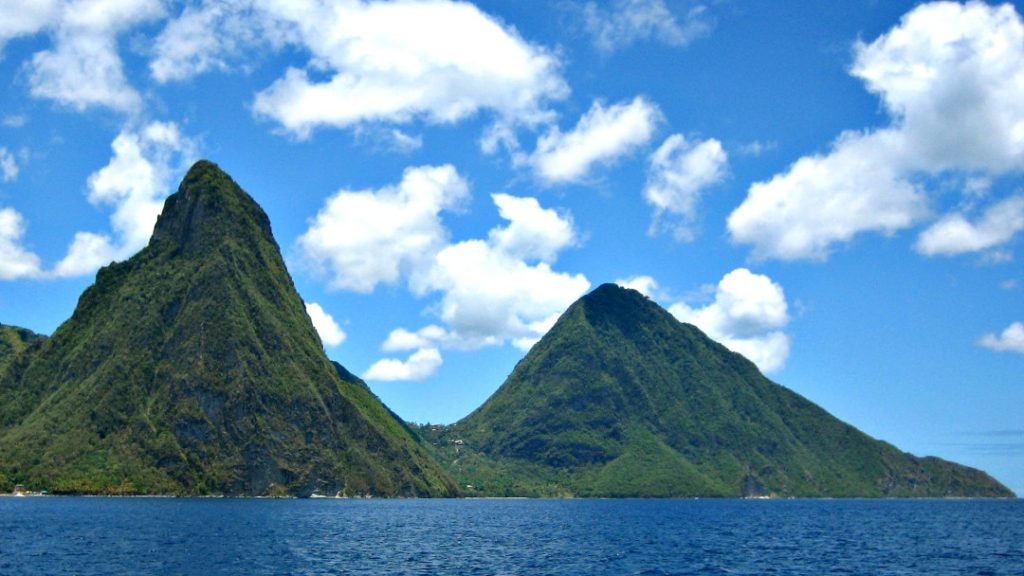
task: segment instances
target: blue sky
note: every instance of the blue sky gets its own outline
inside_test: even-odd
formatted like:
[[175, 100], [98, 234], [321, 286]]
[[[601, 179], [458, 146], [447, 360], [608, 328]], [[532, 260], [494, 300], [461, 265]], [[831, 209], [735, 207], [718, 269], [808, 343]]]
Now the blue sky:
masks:
[[223, 166], [264, 208], [330, 356], [367, 379], [376, 393], [402, 417], [417, 422], [454, 422], [483, 402], [568, 304], [603, 282], [619, 282], [642, 290], [678, 316], [755, 361], [769, 376], [872, 435], [917, 454], [933, 454], [983, 468], [1024, 494], [1024, 277], [1020, 264], [1024, 209], [1024, 27], [1020, 5], [879, 1], [637, 0], [528, 2], [203, 0], [38, 0], [0, 6], [0, 321], [50, 334], [71, 312], [99, 266], [128, 257], [144, 246], [160, 207], [194, 159], [208, 158]]

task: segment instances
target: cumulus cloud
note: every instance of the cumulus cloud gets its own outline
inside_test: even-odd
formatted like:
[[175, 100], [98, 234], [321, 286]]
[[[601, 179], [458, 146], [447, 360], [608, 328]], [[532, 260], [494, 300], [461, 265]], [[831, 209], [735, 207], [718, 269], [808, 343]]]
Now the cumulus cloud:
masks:
[[467, 2], [401, 0], [393, 2], [350, 1], [307, 5], [300, 9], [267, 1], [260, 6], [275, 19], [286, 23], [294, 29], [293, 39], [312, 54], [308, 68], [289, 68], [279, 80], [257, 95], [253, 107], [256, 114], [276, 121], [287, 131], [301, 138], [308, 137], [314, 128], [325, 126], [346, 128], [363, 122], [406, 122], [418, 117], [434, 123], [452, 123], [488, 109], [507, 121], [532, 124], [550, 117], [545, 102], [565, 98], [569, 89], [560, 75], [558, 60], [546, 50], [525, 41], [514, 31]]
[[435, 293], [440, 299], [428, 309], [441, 321], [414, 331], [402, 327], [393, 330], [381, 348], [386, 352], [415, 351], [407, 360], [388, 358], [376, 364], [364, 375], [368, 379], [389, 380], [426, 378], [440, 366], [442, 349], [470, 349], [508, 343], [527, 349], [549, 329], [564, 309], [591, 287], [584, 275], [556, 271], [553, 267], [560, 252], [578, 243], [571, 216], [542, 206], [536, 199], [497, 193], [490, 196], [504, 224], [491, 229], [485, 237], [451, 242], [440, 212], [457, 208], [468, 196], [468, 186], [452, 166], [407, 168], [400, 184], [378, 190], [355, 192], [343, 190], [328, 200], [298, 243], [305, 256], [331, 273], [331, 287], [369, 293], [380, 283], [397, 284], [404, 281], [411, 292], [422, 298]]
[[11, 208], [0, 209], [0, 280], [10, 280], [39, 277], [42, 273], [39, 256], [21, 246], [21, 239], [25, 231], [24, 219], [20, 213]]
[[413, 353], [405, 360], [389, 358], [380, 360], [372, 365], [362, 377], [368, 380], [379, 381], [416, 381], [423, 380], [432, 376], [439, 370], [443, 363], [442, 354], [435, 348], [424, 348]]
[[522, 349], [527, 349], [551, 327], [565, 308], [589, 289], [590, 283], [583, 275], [558, 272], [551, 268], [559, 252], [576, 244], [576, 237], [570, 217], [542, 207], [533, 198], [518, 198], [503, 194], [495, 194], [491, 196], [499, 211], [499, 215], [509, 224], [491, 229], [486, 240], [474, 239], [451, 244], [437, 254], [427, 280], [428, 289], [443, 294], [438, 309], [440, 317], [449, 327], [443, 340], [435, 341], [448, 347], [473, 348], [510, 342]]
[[426, 166], [407, 169], [398, 185], [375, 190], [352, 191], [343, 189], [329, 199], [299, 240], [299, 245], [307, 259], [330, 274], [331, 288], [370, 292], [380, 283], [395, 284], [405, 275], [418, 279], [432, 264], [433, 257], [447, 244], [447, 232], [440, 219], [441, 211], [457, 209], [469, 195], [467, 183], [451, 165], [438, 166]]
[[840, 136], [830, 154], [800, 158], [786, 173], [752, 185], [744, 202], [728, 216], [727, 224], [733, 241], [753, 245], [755, 259], [826, 259], [835, 244], [849, 241], [861, 232], [872, 231], [890, 234], [915, 224], [928, 214], [927, 195], [904, 177], [891, 159], [900, 157], [902, 150], [897, 132], [882, 131], [868, 135], [852, 132]]
[[728, 156], [717, 139], [689, 142], [681, 135], [673, 134], [652, 154], [644, 195], [648, 203], [654, 207], [654, 217], [650, 231], [653, 235], [664, 230], [670, 230], [678, 241], [691, 241], [695, 235], [693, 227], [701, 194], [705, 189], [724, 180], [727, 173]]
[[172, 178], [195, 159], [196, 145], [192, 140], [184, 136], [175, 123], [153, 122], [137, 130], [129, 129], [122, 130], [112, 143], [113, 156], [107, 165], [90, 176], [88, 182], [88, 201], [97, 206], [113, 206], [114, 210], [110, 218], [114, 236], [89, 232], [77, 232], [67, 254], [56, 266], [53, 273], [59, 277], [77, 276], [91, 273], [110, 262], [127, 258], [147, 244], [164, 200], [172, 191]]
[[9, 182], [14, 180], [18, 176], [19, 168], [15, 158], [5, 147], [0, 147], [0, 182]]
[[472, 348], [511, 341], [520, 348], [528, 348], [547, 331], [564, 309], [589, 289], [590, 283], [583, 275], [557, 272], [546, 262], [533, 263], [517, 258], [482, 240], [469, 240], [452, 245], [439, 253], [431, 276], [432, 288], [444, 293], [440, 305], [440, 317], [448, 324], [461, 347]]
[[923, 4], [906, 14], [897, 26], [871, 43], [857, 42], [851, 74], [863, 80], [868, 90], [879, 96], [892, 121], [888, 127], [867, 131], [842, 133], [828, 154], [801, 158], [784, 173], [751, 186], [746, 200], [729, 218], [728, 225], [733, 241], [753, 245], [755, 258], [802, 259], [825, 259], [835, 244], [843, 243], [864, 232], [892, 233], [917, 224], [927, 215], [928, 194], [913, 182], [916, 175], [932, 175], [957, 170], [997, 174], [1024, 168], [1024, 104], [1018, 96], [1024, 83], [1024, 24], [1012, 5], [992, 6], [975, 2], [966, 4], [946, 3]]
[[328, 347], [334, 347], [338, 346], [344, 342], [347, 336], [332, 316], [325, 311], [318, 303], [306, 303], [305, 308], [323, 344]]
[[549, 184], [579, 181], [587, 177], [591, 169], [597, 164], [610, 164], [649, 141], [661, 117], [658, 107], [641, 96], [627, 103], [620, 103], [607, 107], [596, 101], [571, 132], [564, 133], [555, 125], [538, 139], [536, 149], [529, 160], [539, 177]]
[[58, 19], [62, 2], [59, 0], [39, 0], [31, 2], [6, 2], [0, 3], [0, 52], [9, 40], [21, 36], [35, 34]]
[[979, 220], [973, 223], [968, 220], [966, 215], [961, 213], [949, 214], [927, 228], [919, 237], [916, 248], [921, 253], [929, 256], [940, 255], [949, 256], [987, 250], [1006, 243], [1024, 228], [1024, 197], [1016, 196], [1002, 201], [988, 208]]
[[82, 0], [65, 2], [44, 2], [40, 7], [29, 9], [29, 15], [18, 25], [20, 33], [27, 34], [47, 29], [52, 31], [53, 48], [35, 53], [29, 67], [29, 81], [31, 93], [37, 97], [50, 99], [81, 111], [93, 107], [104, 107], [127, 112], [136, 110], [141, 103], [141, 97], [127, 81], [117, 47], [117, 35], [140, 24], [163, 17], [163, 4], [158, 0], [112, 0], [105, 2]]
[[303, 139], [320, 127], [348, 128], [367, 123], [402, 123], [414, 120], [449, 124], [488, 111], [499, 124], [532, 126], [554, 117], [547, 104], [566, 98], [570, 90], [561, 75], [561, 64], [553, 52], [524, 40], [518, 32], [468, 2], [445, 0], [328, 0], [298, 4], [273, 0], [202, 0], [173, 4], [160, 0], [41, 0], [0, 5], [0, 51], [9, 39], [46, 32], [53, 43], [30, 58], [26, 75], [32, 94], [81, 110], [104, 107], [123, 112], [139, 112], [143, 98], [127, 79], [118, 44], [125, 32], [165, 22], [147, 49], [150, 75], [157, 83], [179, 82], [210, 71], [252, 67], [255, 55], [287, 48], [309, 55], [305, 66], [287, 68], [277, 80], [256, 95], [251, 109], [258, 116], [276, 122], [286, 132]]
[[415, 332], [409, 331], [403, 328], [399, 328], [392, 331], [382, 346], [382, 350], [388, 352], [405, 351], [433, 347], [450, 339], [449, 333], [443, 328], [437, 325], [431, 324]]
[[725, 275], [717, 285], [712, 302], [702, 307], [691, 307], [683, 301], [672, 305], [668, 309], [678, 320], [695, 325], [712, 338], [751, 360], [764, 372], [773, 372], [782, 368], [789, 354], [790, 346], [789, 337], [781, 330], [789, 323], [788, 307], [782, 287], [765, 275], [755, 274], [744, 268], [739, 268]]
[[616, 280], [616, 284], [622, 287], [635, 290], [648, 297], [653, 298], [660, 288], [658, 282], [651, 276], [642, 275], [640, 276], [635, 276], [623, 279]]
[[1024, 167], [1024, 104], [1018, 96], [1024, 81], [1024, 24], [1012, 5], [991, 6], [978, 2], [963, 4], [939, 2], [920, 6], [904, 16], [899, 25], [870, 44], [859, 42], [855, 47], [855, 61], [850, 73], [864, 81], [868, 89], [879, 96], [911, 150], [912, 167], [933, 172], [951, 169], [971, 169], [998, 172]]
[[560, 251], [575, 244], [576, 238], [571, 216], [560, 214], [555, 210], [542, 208], [537, 199], [528, 197], [517, 197], [501, 193], [492, 195], [492, 200], [497, 207], [502, 218], [510, 223], [506, 226], [493, 229], [489, 234], [490, 245], [496, 250], [513, 258], [526, 260], [533, 259], [545, 262], [554, 262]]
[[986, 334], [979, 340], [978, 344], [983, 347], [996, 351], [1003, 352], [1012, 352], [1024, 354], [1024, 325], [1020, 322], [1014, 322], [998, 335], [992, 333]]
[[615, 0], [609, 8], [603, 8], [594, 2], [588, 2], [584, 7], [584, 23], [596, 47], [603, 52], [612, 52], [641, 41], [655, 40], [673, 46], [686, 46], [694, 40], [707, 34], [712, 26], [705, 6], [697, 5], [690, 8], [681, 23], [668, 8], [663, 0]]
[[153, 57], [149, 65], [151, 75], [157, 82], [164, 83], [185, 80], [212, 70], [229, 70], [233, 60], [241, 60], [245, 55], [265, 46], [280, 48], [290, 37], [291, 24], [276, 18], [260, 5], [267, 3], [251, 0], [205, 0], [200, 4], [186, 4], [180, 14], [170, 20], [153, 42]]
[[78, 34], [70, 32], [60, 35], [56, 49], [39, 52], [32, 58], [32, 71], [30, 75], [31, 93], [37, 97], [51, 99], [81, 111], [94, 106], [102, 106], [122, 111], [132, 111], [141, 104], [141, 97], [129, 84], [123, 72], [122, 62], [116, 51], [116, 39], [106, 34]]

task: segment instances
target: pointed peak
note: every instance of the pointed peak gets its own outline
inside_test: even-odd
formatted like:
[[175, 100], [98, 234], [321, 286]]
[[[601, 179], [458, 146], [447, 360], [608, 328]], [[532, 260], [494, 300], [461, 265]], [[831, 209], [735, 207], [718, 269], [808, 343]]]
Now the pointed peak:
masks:
[[638, 291], [612, 283], [604, 283], [580, 299], [579, 302], [585, 306], [589, 312], [602, 311], [606, 313], [616, 314], [623, 313], [628, 314], [633, 313], [637, 310], [648, 309], [652, 306], [657, 307], [649, 298]]
[[254, 200], [239, 187], [237, 183], [215, 163], [201, 159], [192, 166], [182, 181], [177, 192], [168, 197], [154, 230], [153, 243], [174, 242], [182, 252], [202, 251], [206, 247], [214, 245], [221, 239], [231, 236], [250, 236], [254, 234], [273, 241], [268, 217]]
[[678, 324], [677, 320], [666, 310], [639, 291], [612, 283], [606, 283], [599, 286], [575, 302], [563, 315], [556, 327], [570, 326], [575, 322], [582, 321], [594, 327], [613, 327], [618, 331], [630, 333], [642, 326], [650, 324]]
[[635, 299], [638, 297], [642, 299], [646, 298], [639, 292], [633, 289], [627, 288], [615, 283], [604, 283], [596, 288], [583, 298], [587, 300], [622, 299]]

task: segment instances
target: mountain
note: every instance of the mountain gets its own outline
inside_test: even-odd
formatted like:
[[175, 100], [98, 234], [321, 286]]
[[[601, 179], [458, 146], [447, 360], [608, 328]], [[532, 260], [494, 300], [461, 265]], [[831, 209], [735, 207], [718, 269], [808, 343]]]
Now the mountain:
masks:
[[21, 355], [34, 346], [44, 342], [46, 338], [27, 329], [9, 325], [0, 324], [0, 374], [13, 362]]
[[100, 269], [94, 284], [83, 293], [72, 316], [49, 338], [4, 365], [0, 378], [0, 475], [31, 488], [70, 493], [144, 493], [255, 495], [361, 494], [394, 496], [455, 495], [455, 485], [424, 449], [417, 437], [354, 376], [328, 359], [285, 266], [266, 214], [231, 178], [210, 162], [200, 161], [188, 172], [177, 192], [167, 199], [148, 246], [129, 260]]
[[606, 284], [574, 303], [523, 359], [501, 387], [477, 410], [451, 427], [428, 427], [423, 430], [452, 474], [479, 493], [498, 495], [660, 496], [796, 496], [819, 497], [1013, 496], [1011, 492], [981, 471], [933, 458], [918, 458], [860, 432], [799, 395], [766, 379], [751, 362], [705, 336], [698, 328], [681, 322], [638, 292]]

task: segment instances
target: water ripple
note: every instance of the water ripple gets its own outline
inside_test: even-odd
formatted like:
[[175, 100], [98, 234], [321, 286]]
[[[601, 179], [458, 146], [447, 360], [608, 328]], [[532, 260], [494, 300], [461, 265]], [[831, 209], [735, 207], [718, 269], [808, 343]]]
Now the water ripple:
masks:
[[0, 498], [0, 574], [15, 576], [62, 574], [115, 576], [133, 574], [212, 575], [338, 575], [365, 576], [382, 574], [514, 576], [623, 575], [953, 575], [1024, 576], [1024, 501], [783, 501], [583, 500], [561, 501], [486, 500], [304, 501], [64, 498]]

